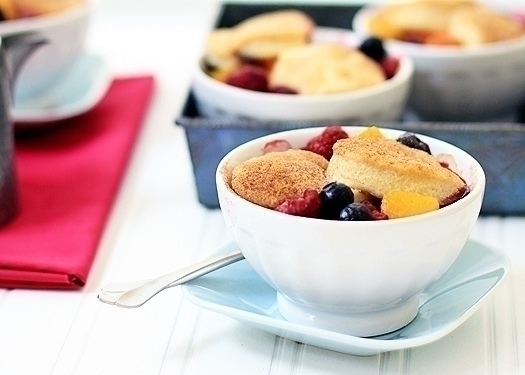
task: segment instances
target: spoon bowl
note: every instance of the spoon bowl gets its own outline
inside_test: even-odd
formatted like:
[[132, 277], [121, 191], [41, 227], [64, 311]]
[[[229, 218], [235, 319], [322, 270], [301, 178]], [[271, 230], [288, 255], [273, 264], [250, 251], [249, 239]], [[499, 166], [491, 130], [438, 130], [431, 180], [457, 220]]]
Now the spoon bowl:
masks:
[[218, 250], [219, 255], [214, 256], [193, 264], [153, 279], [111, 283], [101, 289], [97, 297], [102, 302], [120, 307], [129, 308], [136, 308], [141, 306], [163, 290], [182, 284], [245, 258], [242, 253], [229, 242]]

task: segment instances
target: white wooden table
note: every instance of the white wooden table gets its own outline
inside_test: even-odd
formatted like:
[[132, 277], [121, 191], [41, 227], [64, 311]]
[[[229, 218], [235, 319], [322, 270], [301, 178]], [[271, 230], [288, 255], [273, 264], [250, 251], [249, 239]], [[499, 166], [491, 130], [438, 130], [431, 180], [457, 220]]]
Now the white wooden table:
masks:
[[179, 287], [170, 289], [138, 309], [122, 309], [100, 303], [96, 297], [98, 289], [110, 281], [146, 278], [161, 274], [203, 258], [228, 239], [219, 210], [206, 210], [197, 202], [190, 160], [183, 131], [173, 124], [185, 99], [193, 66], [203, 47], [203, 41], [216, 16], [218, 5], [210, 1], [180, 0], [101, 0], [91, 28], [88, 48], [106, 58], [114, 74], [118, 76], [152, 73], [157, 77], [157, 91], [129, 170], [106, 229], [87, 286], [81, 291], [0, 290], [0, 374], [211, 374], [495, 374], [525, 373], [525, 245], [522, 239], [525, 231], [525, 218], [482, 218], [476, 226], [471, 237], [500, 248], [508, 254], [512, 262], [511, 274], [492, 297], [466, 322], [441, 340], [419, 348], [366, 357], [347, 355], [289, 341], [247, 326], [229, 318], [197, 307], [184, 298]]

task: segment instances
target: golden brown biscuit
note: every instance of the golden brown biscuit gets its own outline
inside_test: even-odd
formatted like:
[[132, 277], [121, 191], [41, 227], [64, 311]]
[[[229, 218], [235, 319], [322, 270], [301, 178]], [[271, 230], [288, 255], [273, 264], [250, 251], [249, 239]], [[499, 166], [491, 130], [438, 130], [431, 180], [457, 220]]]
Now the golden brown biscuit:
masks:
[[279, 54], [270, 73], [269, 84], [271, 88], [284, 87], [291, 89], [300, 94], [324, 94], [350, 91], [379, 84], [386, 79], [385, 75], [379, 64], [358, 50], [340, 44], [314, 43], [300, 47], [288, 49]]
[[368, 22], [369, 31], [374, 35], [384, 38], [405, 39], [407, 35], [413, 35], [417, 33], [423, 35], [433, 34], [447, 36], [461, 45], [477, 45], [515, 38], [525, 34], [523, 26], [509, 16], [497, 12], [473, 1], [465, 0], [423, 0], [386, 6], [377, 11]]
[[426, 1], [419, 1], [388, 5], [382, 8], [369, 20], [368, 28], [371, 33], [383, 38], [400, 38], [406, 31], [413, 30], [432, 32], [446, 29], [449, 18], [452, 12], [459, 6], [465, 3], [470, 3], [463, 1], [451, 1], [430, 0]]
[[36, 16], [58, 12], [66, 10], [85, 3], [86, 0], [14, 0], [19, 16], [24, 17]]
[[290, 45], [303, 44], [309, 42], [312, 31], [314, 30], [315, 24], [309, 16], [302, 12], [295, 10], [285, 10], [261, 14], [247, 19], [232, 28], [224, 28], [213, 30], [210, 34], [207, 41], [207, 53], [221, 57], [231, 56], [237, 53], [248, 55], [254, 58], [268, 58], [274, 56], [281, 50]]
[[366, 191], [379, 198], [389, 191], [400, 190], [435, 197], [441, 205], [446, 205], [460, 198], [467, 190], [466, 184], [459, 176], [443, 166], [432, 156], [423, 151], [410, 148], [392, 139], [352, 137], [335, 142], [334, 149], [334, 154], [326, 171], [327, 181], [338, 181], [344, 183], [353, 188]]
[[464, 6], [457, 9], [451, 14], [447, 27], [447, 32], [464, 45], [480, 45], [499, 41], [513, 39], [525, 35], [525, 30], [522, 25], [515, 20], [505, 15], [494, 12], [480, 5], [474, 4], [470, 6]]
[[322, 162], [320, 156], [308, 151], [291, 149], [283, 152], [273, 152], [252, 158], [236, 166], [232, 172], [230, 182], [231, 188], [241, 197], [253, 203], [272, 209], [276, 207], [286, 199], [301, 197], [306, 189], [314, 189], [320, 191], [325, 181], [324, 171], [327, 161]]
[[16, 9], [14, 2], [14, 0], [0, 0], [0, 20], [11, 20], [17, 18], [17, 14]]

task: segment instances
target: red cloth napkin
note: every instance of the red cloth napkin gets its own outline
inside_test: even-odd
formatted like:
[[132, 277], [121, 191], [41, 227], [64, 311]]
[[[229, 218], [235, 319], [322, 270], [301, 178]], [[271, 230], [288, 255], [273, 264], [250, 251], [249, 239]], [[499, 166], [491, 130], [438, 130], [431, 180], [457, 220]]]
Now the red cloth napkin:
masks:
[[85, 284], [91, 266], [109, 213], [153, 93], [154, 79], [150, 76], [115, 79], [101, 102], [87, 113], [30, 133], [16, 134], [16, 160], [21, 200], [21, 211], [15, 220], [0, 229], [0, 287], [17, 288], [77, 289]]

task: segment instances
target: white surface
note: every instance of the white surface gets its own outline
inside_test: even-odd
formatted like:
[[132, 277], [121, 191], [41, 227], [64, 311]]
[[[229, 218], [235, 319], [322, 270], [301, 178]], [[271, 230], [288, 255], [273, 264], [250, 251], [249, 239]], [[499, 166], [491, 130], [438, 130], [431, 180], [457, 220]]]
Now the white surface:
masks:
[[220, 212], [203, 209], [196, 200], [192, 171], [183, 130], [174, 125], [174, 119], [181, 109], [190, 80], [190, 70], [201, 52], [204, 39], [218, 8], [208, 1], [179, 0], [103, 0], [99, 5], [88, 40], [88, 48], [106, 57], [112, 71], [118, 75], [154, 72], [158, 83], [155, 97], [123, 185], [100, 245], [99, 252], [86, 287], [79, 292], [0, 290], [0, 374], [76, 374], [227, 374], [231, 375], [284, 374], [517, 374], [525, 372], [525, 244], [522, 239], [525, 228], [525, 218], [485, 218], [476, 224], [472, 237], [499, 248], [509, 255], [512, 265], [509, 277], [475, 314], [448, 336], [427, 346], [368, 357], [346, 355], [285, 340], [212, 312], [202, 310], [183, 298], [180, 287], [166, 291], [139, 309], [127, 310], [103, 304], [96, 299], [97, 289], [111, 281], [153, 277], [203, 258], [228, 239]]

